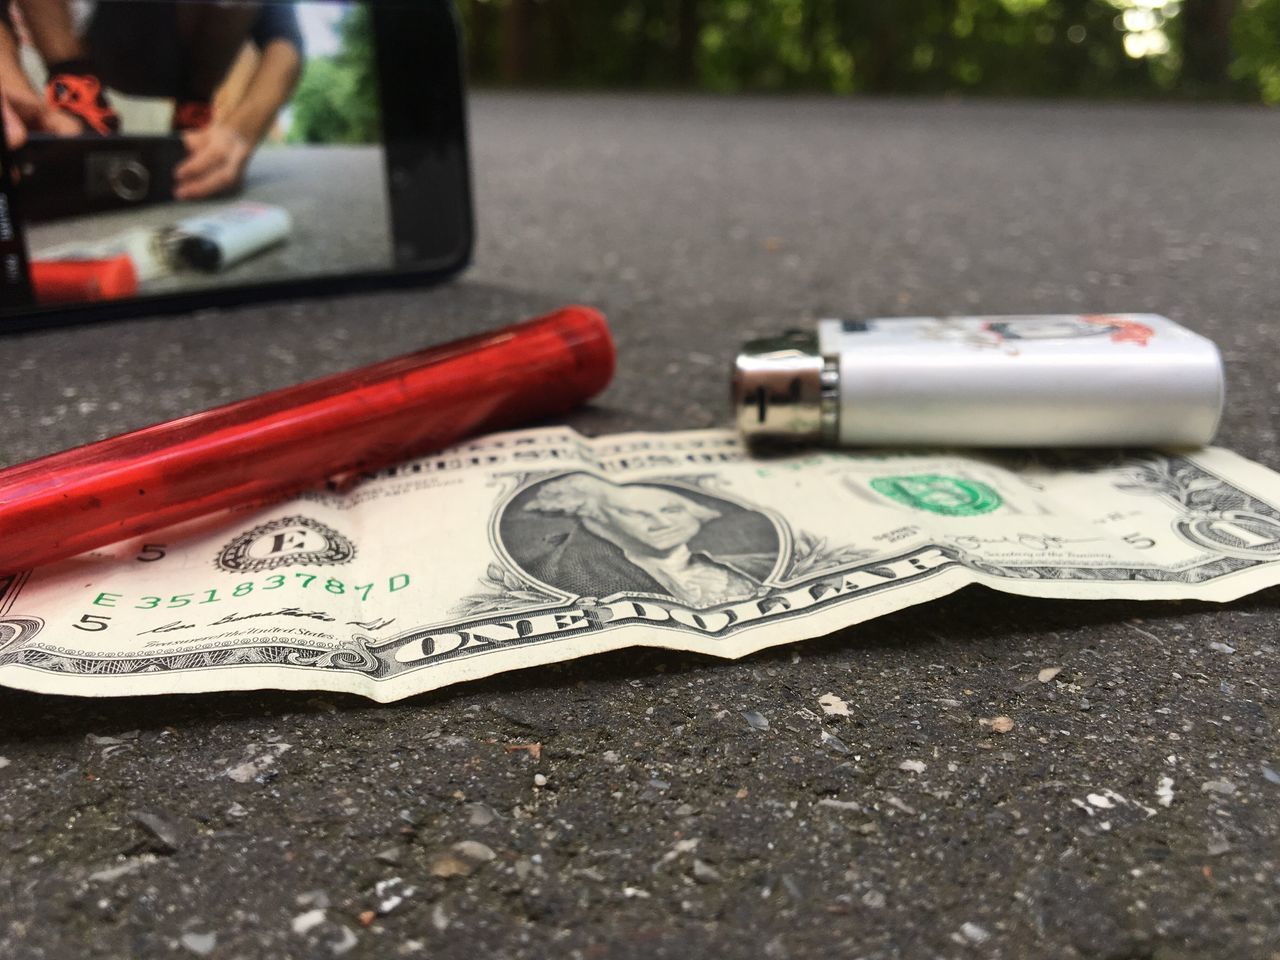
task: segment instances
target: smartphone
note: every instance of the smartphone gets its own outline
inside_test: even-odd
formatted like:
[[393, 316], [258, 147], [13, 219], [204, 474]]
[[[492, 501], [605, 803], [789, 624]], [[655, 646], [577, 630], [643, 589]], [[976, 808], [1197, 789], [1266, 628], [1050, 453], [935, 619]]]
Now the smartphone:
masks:
[[[6, 98], [0, 160], [0, 332], [69, 321], [444, 280], [466, 268], [474, 242], [460, 31], [452, 0], [99, 0], [88, 6], [72, 0], [13, 0], [0, 17], [0, 96]], [[51, 29], [81, 54], [71, 62], [47, 57]]]

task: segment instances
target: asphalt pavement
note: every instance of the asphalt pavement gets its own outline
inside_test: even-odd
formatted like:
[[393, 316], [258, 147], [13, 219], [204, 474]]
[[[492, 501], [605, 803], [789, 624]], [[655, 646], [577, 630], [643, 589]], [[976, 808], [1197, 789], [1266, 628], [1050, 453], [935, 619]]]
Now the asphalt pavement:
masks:
[[[825, 638], [731, 663], [662, 651], [629, 651], [474, 682], [384, 707], [333, 695], [262, 693], [92, 701], [0, 691], [0, 957], [446, 957], [1085, 958], [1099, 960], [1280, 957], [1280, 754], [1277, 739], [1280, 590], [1230, 604], [1037, 602], [974, 589]], [[1252, 108], [484, 94], [472, 101], [479, 237], [474, 268], [450, 286], [59, 329], [5, 338], [0, 402], [3, 461], [10, 463], [578, 301], [599, 305], [611, 318], [621, 353], [616, 385], [568, 422], [590, 433], [725, 425], [726, 363], [740, 340], [827, 315], [1144, 311], [1163, 313], [1217, 340], [1227, 360], [1229, 398], [1220, 443], [1280, 469], [1280, 325], [1280, 114]], [[226, 773], [255, 751], [275, 757], [263, 775], [242, 783]], [[849, 703], [849, 717], [824, 715], [817, 700], [830, 692]], [[437, 868], [456, 843], [472, 853], [450, 877]], [[1131, 800], [1090, 816], [1090, 794]]]

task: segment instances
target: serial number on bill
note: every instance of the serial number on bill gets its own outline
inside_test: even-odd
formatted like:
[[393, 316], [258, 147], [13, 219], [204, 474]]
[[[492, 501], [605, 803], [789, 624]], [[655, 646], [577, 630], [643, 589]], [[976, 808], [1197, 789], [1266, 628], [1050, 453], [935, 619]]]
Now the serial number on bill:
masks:
[[308, 573], [297, 572], [290, 574], [277, 574], [255, 580], [247, 580], [230, 587], [224, 586], [176, 594], [166, 597], [147, 595], [135, 597], [109, 591], [99, 592], [91, 604], [100, 607], [130, 607], [141, 610], [156, 609], [175, 609], [196, 605], [214, 604], [229, 600], [239, 600], [254, 594], [290, 588], [292, 592], [300, 589], [313, 593], [323, 592], [335, 596], [351, 595], [363, 601], [380, 593], [394, 593], [409, 587], [410, 577], [405, 573], [396, 574], [384, 579], [362, 583], [350, 582], [337, 577]]

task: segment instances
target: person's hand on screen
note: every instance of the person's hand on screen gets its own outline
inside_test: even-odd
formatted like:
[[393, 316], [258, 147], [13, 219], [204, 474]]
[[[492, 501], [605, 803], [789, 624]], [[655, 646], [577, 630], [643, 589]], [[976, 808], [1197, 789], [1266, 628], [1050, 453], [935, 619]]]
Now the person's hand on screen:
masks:
[[6, 145], [9, 149], [15, 150], [19, 148], [25, 143], [27, 134], [26, 127], [16, 112], [11, 106], [7, 97], [1, 97], [0, 101]]
[[216, 123], [203, 129], [184, 134], [183, 138], [188, 154], [175, 170], [176, 184], [174, 196], [180, 200], [200, 199], [215, 196], [232, 190], [239, 186], [252, 151], [250, 142], [235, 130], [225, 125]]
[[58, 136], [68, 137], [75, 136], [81, 132], [79, 123], [72, 117], [48, 105], [33, 92], [16, 89], [0, 90], [0, 104], [2, 108], [6, 145], [11, 149], [17, 149], [25, 143], [29, 133], [36, 131], [51, 133]]

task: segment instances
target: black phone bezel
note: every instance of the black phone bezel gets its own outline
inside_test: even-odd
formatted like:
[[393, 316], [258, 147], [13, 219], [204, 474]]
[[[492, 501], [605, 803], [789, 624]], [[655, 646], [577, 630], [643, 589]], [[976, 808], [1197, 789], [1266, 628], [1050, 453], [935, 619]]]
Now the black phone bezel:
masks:
[[[24, 304], [13, 310], [0, 299], [0, 334], [96, 320], [179, 313], [214, 307], [430, 285], [454, 278], [471, 263], [475, 233], [465, 96], [464, 61], [461, 26], [453, 0], [359, 0], [370, 5], [374, 20], [384, 152], [394, 247], [409, 244], [418, 250], [419, 262], [412, 267], [277, 280], [86, 303]], [[0, 200], [18, 235], [17, 249], [24, 272], [27, 263], [22, 234], [20, 192], [14, 193], [0, 178]], [[425, 226], [447, 219], [451, 230], [431, 232]], [[0, 168], [8, 170], [9, 156], [0, 137]]]

